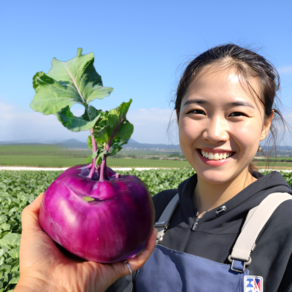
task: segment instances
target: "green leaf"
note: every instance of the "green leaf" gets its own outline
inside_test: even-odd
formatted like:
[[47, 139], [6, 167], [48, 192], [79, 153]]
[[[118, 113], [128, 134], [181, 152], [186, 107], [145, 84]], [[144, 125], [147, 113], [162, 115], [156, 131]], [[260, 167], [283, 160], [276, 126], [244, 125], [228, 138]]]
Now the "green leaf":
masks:
[[0, 224], [1, 224], [7, 221], [7, 216], [3, 215], [1, 215], [0, 218]]
[[35, 95], [33, 100], [30, 105], [31, 108], [36, 111], [41, 112], [46, 115], [50, 114], [54, 114], [59, 111], [63, 108], [67, 106], [71, 107], [73, 105], [77, 103], [84, 104], [79, 95], [71, 86], [67, 86], [63, 85], [57, 81], [47, 75], [43, 72], [39, 72], [34, 75], [33, 80], [33, 86], [35, 90]]
[[19, 280], [19, 278], [20, 274], [18, 277], [13, 277], [9, 282], [9, 284], [17, 284]]
[[92, 151], [92, 140], [91, 135], [89, 135], [87, 140], [87, 144], [88, 148]]
[[93, 135], [96, 140], [96, 142], [102, 144], [106, 143], [107, 144], [109, 142], [111, 135], [112, 132], [109, 125], [107, 125], [103, 127], [99, 126], [95, 126], [94, 129]]
[[134, 128], [132, 124], [127, 120], [124, 120], [117, 132], [116, 131], [115, 137], [120, 137], [121, 141], [126, 141], [123, 144], [127, 143], [131, 136], [134, 130]]
[[20, 245], [20, 234], [9, 233], [3, 237], [0, 241], [0, 247], [5, 247], [9, 249], [10, 249], [11, 246], [15, 247]]
[[30, 105], [32, 109], [47, 114], [54, 114], [60, 111], [68, 105], [69, 109], [72, 105], [77, 103], [82, 104], [86, 107], [90, 101], [97, 99], [102, 99], [110, 94], [113, 89], [108, 87], [103, 87], [101, 76], [96, 71], [93, 65], [94, 61], [94, 57], [93, 53], [82, 55], [82, 49], [78, 49], [77, 56], [74, 58], [66, 62], [59, 61], [54, 58], [52, 62], [52, 67], [48, 74], [41, 72], [36, 73], [33, 79], [33, 86], [35, 90], [35, 95], [33, 100]]
[[93, 120], [91, 120], [86, 111], [81, 117], [75, 117], [71, 111], [69, 106], [67, 106], [60, 111], [56, 113], [56, 115], [58, 119], [63, 125], [63, 126], [72, 131], [76, 132], [81, 131], [85, 131], [91, 129], [95, 124], [101, 115], [97, 113], [97, 111], [93, 113], [95, 115]]
[[0, 225], [0, 229], [5, 230], [3, 231], [7, 230], [10, 230], [11, 227], [10, 224], [4, 223]]
[[93, 134], [95, 138], [98, 143], [106, 143], [111, 145], [111, 143], [115, 137], [119, 137], [123, 144], [127, 143], [130, 137], [133, 132], [133, 125], [129, 123], [126, 119], [126, 115], [132, 100], [127, 103], [123, 103], [118, 107], [108, 112], [104, 112], [102, 117], [100, 121], [94, 128]]
[[17, 249], [11, 249], [13, 250], [9, 251], [9, 254], [12, 258], [17, 259], [19, 258], [19, 250]]

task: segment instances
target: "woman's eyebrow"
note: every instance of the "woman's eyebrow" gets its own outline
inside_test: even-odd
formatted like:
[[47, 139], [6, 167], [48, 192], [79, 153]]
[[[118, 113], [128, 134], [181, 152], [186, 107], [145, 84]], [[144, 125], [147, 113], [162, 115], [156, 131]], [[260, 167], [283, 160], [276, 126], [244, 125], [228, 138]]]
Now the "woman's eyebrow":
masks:
[[[225, 104], [226, 107], [246, 106], [250, 107], [254, 109], [255, 109], [253, 105], [245, 101], [238, 101], [234, 102], [230, 102]], [[185, 102], [183, 106], [196, 103], [197, 104], [203, 105], [205, 104], [210, 105], [211, 103], [203, 99], [190, 99]]]

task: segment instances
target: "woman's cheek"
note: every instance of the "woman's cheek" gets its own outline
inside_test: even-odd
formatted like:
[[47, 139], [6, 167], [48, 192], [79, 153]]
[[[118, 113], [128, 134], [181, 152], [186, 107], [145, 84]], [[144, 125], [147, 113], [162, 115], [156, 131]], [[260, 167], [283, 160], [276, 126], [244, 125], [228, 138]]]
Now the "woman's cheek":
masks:
[[233, 133], [233, 138], [235, 143], [238, 144], [239, 150], [240, 151], [244, 153], [245, 155], [253, 157], [257, 150], [260, 134], [260, 130], [258, 126], [252, 121], [238, 127], [231, 128], [231, 133]]
[[199, 135], [199, 130], [198, 125], [194, 125], [194, 124], [182, 119], [179, 124], [179, 140], [181, 149], [187, 160], [190, 161], [192, 158], [196, 147], [199, 147], [199, 145], [195, 145], [195, 141], [198, 139]]

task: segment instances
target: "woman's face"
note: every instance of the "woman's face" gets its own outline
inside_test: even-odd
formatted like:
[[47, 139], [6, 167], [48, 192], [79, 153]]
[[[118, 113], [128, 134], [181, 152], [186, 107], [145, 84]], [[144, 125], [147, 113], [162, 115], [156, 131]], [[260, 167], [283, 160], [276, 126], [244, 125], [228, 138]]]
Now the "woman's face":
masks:
[[[264, 120], [264, 108], [256, 96], [254, 99], [244, 82], [240, 82], [240, 77], [232, 69], [213, 72], [204, 72], [204, 68], [195, 78], [189, 87], [181, 103], [181, 107], [178, 119], [180, 145], [183, 153], [200, 178], [213, 184], [218, 184], [223, 183], [235, 178], [245, 170], [248, 166], [257, 152], [260, 140], [264, 139], [268, 133], [273, 114], [270, 119]], [[259, 86], [258, 81], [254, 78], [250, 78], [250, 82], [253, 88], [259, 93]], [[232, 153], [231, 157], [221, 160], [215, 160], [215, 158], [224, 157], [224, 153], [228, 154]], [[202, 157], [201, 150], [208, 153], [208, 158]], [[213, 159], [209, 154], [213, 153]]]

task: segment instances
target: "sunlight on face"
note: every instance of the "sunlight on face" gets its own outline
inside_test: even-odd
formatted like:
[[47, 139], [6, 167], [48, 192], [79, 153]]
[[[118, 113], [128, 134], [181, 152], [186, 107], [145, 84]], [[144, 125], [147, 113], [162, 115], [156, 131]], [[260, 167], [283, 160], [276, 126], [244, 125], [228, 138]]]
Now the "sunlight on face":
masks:
[[[223, 183], [235, 178], [244, 171], [247, 171], [248, 166], [257, 152], [260, 140], [263, 140], [267, 135], [269, 127], [269, 120], [264, 120], [264, 109], [258, 98], [253, 96], [237, 74], [231, 69], [227, 69], [214, 72], [203, 72], [207, 69], [203, 69], [195, 78], [189, 87], [181, 103], [181, 108], [178, 119], [180, 145], [183, 153], [191, 165], [202, 179], [214, 184]], [[198, 150], [203, 148], [216, 149], [221, 149], [235, 153], [225, 165], [218, 166], [214, 166], [204, 163], [200, 157]], [[254, 78], [250, 78], [250, 82], [253, 88], [259, 93], [259, 82]]]

